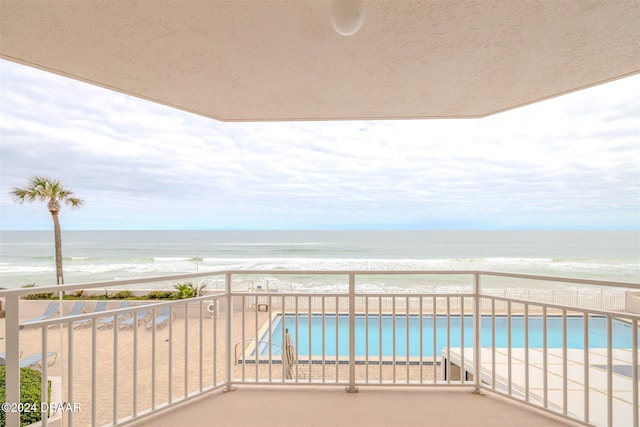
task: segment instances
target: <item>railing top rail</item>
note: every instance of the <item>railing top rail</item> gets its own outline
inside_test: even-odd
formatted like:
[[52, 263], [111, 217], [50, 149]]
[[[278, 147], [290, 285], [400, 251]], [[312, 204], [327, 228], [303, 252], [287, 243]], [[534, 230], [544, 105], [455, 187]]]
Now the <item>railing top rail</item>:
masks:
[[160, 276], [152, 276], [135, 278], [118, 280], [113, 280], [62, 285], [53, 285], [41, 287], [37, 287], [3, 290], [0, 291], [0, 297], [9, 296], [21, 296], [36, 293], [65, 292], [77, 290], [84, 290], [102, 288], [107, 288], [138, 284], [177, 280], [225, 275], [226, 271], [208, 271], [210, 272], [189, 273]]
[[271, 297], [275, 298], [288, 297], [325, 297], [329, 298], [336, 297], [348, 297], [348, 292], [291, 292], [284, 290], [286, 291], [234, 291], [230, 292], [230, 296], [243, 297]]
[[360, 275], [440, 275], [473, 275], [480, 272], [475, 270], [229, 270], [228, 272], [235, 275], [240, 274], [250, 275], [257, 274], [290, 275], [303, 275], [307, 274], [312, 275], [320, 274], [327, 275], [347, 275], [351, 274]]
[[[108, 317], [121, 314], [138, 312], [142, 309], [153, 310], [172, 305], [184, 306], [186, 304], [193, 304], [202, 301], [206, 301], [224, 296], [224, 294], [216, 294], [197, 297], [167, 301], [157, 300], [142, 300], [133, 302], [141, 302], [138, 304], [123, 308], [117, 308], [95, 312], [85, 313], [77, 315], [62, 315], [58, 314], [46, 320], [32, 322], [20, 324], [20, 329], [31, 329], [53, 326], [63, 323], [73, 322], [96, 318]], [[123, 302], [128, 300], [108, 300], [112, 302]]]
[[[285, 290], [277, 292], [261, 291], [231, 291], [230, 296], [247, 297], [272, 297], [276, 298], [281, 297], [314, 297], [319, 298], [323, 297], [332, 298], [332, 297], [347, 298], [349, 295], [348, 291], [342, 292], [290, 292]], [[472, 292], [452, 292], [391, 292], [387, 293], [375, 292], [356, 292], [355, 295], [358, 298], [403, 298], [436, 297], [440, 298], [449, 297], [472, 297], [476, 295]]]
[[631, 288], [640, 289], [640, 283], [613, 281], [590, 279], [586, 279], [558, 276], [551, 276], [530, 274], [487, 271], [478, 271], [478, 273], [484, 276], [488, 276], [505, 277], [526, 279], [542, 281], [548, 281], [598, 286]]
[[356, 292], [355, 295], [356, 298], [430, 298], [434, 297], [437, 298], [461, 298], [474, 297], [475, 295], [472, 291], [466, 292], [453, 292], [450, 291], [446, 292], [397, 292], [399, 293], [393, 292], [386, 293], [374, 292], [370, 293], [366, 292]]
[[[608, 310], [593, 308], [588, 308], [566, 304], [552, 303], [540, 301], [523, 299], [513, 297], [509, 297], [490, 295], [481, 295], [480, 298], [485, 299], [505, 302], [509, 302], [520, 305], [527, 305], [530, 307], [537, 307], [558, 310], [565, 310], [568, 312], [578, 312], [584, 314], [617, 317], [640, 320], [640, 314], [633, 313], [626, 311]], [[536, 316], [536, 314], [531, 314], [528, 316]]]
[[473, 275], [518, 278], [523, 279], [601, 286], [640, 289], [640, 283], [573, 278], [569, 277], [537, 275], [531, 274], [468, 270], [218, 270], [213, 271], [135, 278], [129, 279], [92, 282], [64, 285], [54, 285], [42, 287], [13, 289], [0, 291], [0, 297], [28, 295], [34, 293], [63, 292], [101, 288], [107, 288], [138, 284], [209, 277], [213, 276], [232, 275], [346, 275], [353, 274], [357, 276], [368, 275]]

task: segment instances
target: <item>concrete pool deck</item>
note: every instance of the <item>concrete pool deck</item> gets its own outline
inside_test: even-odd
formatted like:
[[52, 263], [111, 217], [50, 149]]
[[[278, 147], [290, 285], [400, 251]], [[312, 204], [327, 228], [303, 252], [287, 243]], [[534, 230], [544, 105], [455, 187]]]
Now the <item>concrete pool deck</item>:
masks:
[[[612, 366], [626, 367], [630, 369], [614, 369], [612, 376], [612, 403], [614, 410], [613, 426], [633, 426], [633, 411], [639, 411], [638, 407], [633, 407], [634, 384], [631, 377], [632, 353], [631, 349], [612, 349]], [[596, 425], [608, 425], [607, 403], [608, 399], [607, 348], [591, 348], [588, 353], [588, 409], [589, 423]], [[511, 383], [512, 392], [524, 398], [526, 381], [525, 362], [525, 349], [512, 347], [510, 359], [508, 348], [496, 348], [495, 353], [495, 389], [505, 392]], [[567, 349], [566, 365], [567, 375], [567, 412], [581, 418], [585, 412], [585, 351], [580, 349]], [[562, 412], [564, 397], [563, 372], [564, 366], [563, 349], [547, 349], [547, 400], [549, 408]], [[539, 348], [529, 348], [529, 400], [542, 404], [544, 399], [543, 351]], [[481, 348], [481, 376], [484, 383], [493, 385], [493, 362], [491, 348]], [[443, 360], [449, 355], [452, 364], [463, 367], [460, 349], [443, 350]], [[471, 375], [473, 372], [473, 348], [464, 348], [464, 367]], [[511, 363], [511, 374], [509, 377], [509, 359]], [[636, 394], [638, 385], [636, 381]]]

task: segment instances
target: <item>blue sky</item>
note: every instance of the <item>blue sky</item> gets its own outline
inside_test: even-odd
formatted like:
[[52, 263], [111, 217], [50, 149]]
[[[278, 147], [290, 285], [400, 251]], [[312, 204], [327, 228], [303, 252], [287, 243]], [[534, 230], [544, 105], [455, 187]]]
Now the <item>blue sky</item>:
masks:
[[631, 77], [482, 119], [464, 120], [366, 121], [255, 123], [222, 123], [6, 61], [0, 60], [1, 101], [0, 140], [0, 230], [52, 229], [51, 218], [44, 204], [17, 205], [8, 193], [36, 174], [56, 178], [86, 201], [80, 210], [63, 209], [60, 220], [64, 229], [544, 229], [640, 229], [640, 76]]

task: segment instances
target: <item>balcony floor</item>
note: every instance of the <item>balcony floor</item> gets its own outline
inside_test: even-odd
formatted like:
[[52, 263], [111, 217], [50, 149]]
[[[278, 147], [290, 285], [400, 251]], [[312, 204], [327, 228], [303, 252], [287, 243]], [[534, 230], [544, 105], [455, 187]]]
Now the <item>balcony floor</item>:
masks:
[[191, 427], [222, 425], [229, 427], [260, 426], [347, 426], [351, 427], [400, 426], [439, 426], [472, 427], [517, 425], [522, 426], [570, 426], [577, 425], [490, 393], [480, 396], [471, 393], [470, 388], [442, 389], [375, 387], [360, 387], [360, 393], [346, 393], [343, 387], [291, 386], [263, 386], [239, 385], [236, 391], [225, 393], [215, 392], [137, 422], [134, 426], [166, 426], [187, 425]]

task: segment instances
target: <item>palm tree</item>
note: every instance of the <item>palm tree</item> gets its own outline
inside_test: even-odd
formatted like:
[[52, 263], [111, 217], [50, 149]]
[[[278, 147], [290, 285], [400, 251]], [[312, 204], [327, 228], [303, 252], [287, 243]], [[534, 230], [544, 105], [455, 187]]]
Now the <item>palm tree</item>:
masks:
[[82, 205], [83, 200], [72, 197], [73, 192], [65, 189], [59, 181], [50, 178], [39, 176], [35, 176], [30, 179], [29, 184], [26, 188], [14, 188], [11, 192], [15, 201], [21, 204], [25, 202], [42, 201], [47, 201], [49, 211], [52, 216], [54, 224], [55, 250], [56, 271], [58, 284], [64, 284], [62, 264], [61, 233], [58, 215], [60, 210], [61, 202], [75, 208]]

